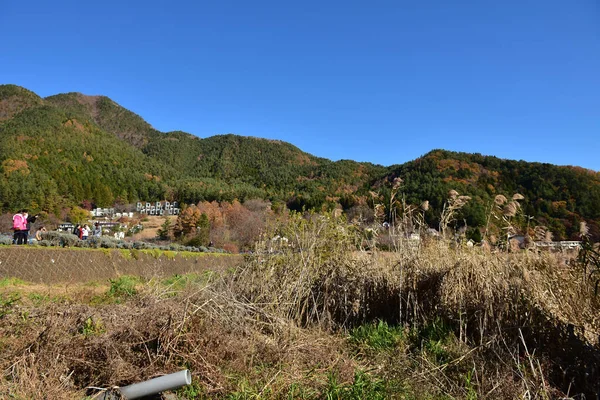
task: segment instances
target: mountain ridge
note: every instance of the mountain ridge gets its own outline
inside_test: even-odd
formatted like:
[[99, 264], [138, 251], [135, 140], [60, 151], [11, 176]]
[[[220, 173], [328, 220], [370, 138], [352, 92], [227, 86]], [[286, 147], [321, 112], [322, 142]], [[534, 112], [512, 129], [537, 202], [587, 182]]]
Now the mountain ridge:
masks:
[[[232, 133], [218, 134], [204, 137], [200, 137], [192, 133], [178, 130], [170, 131], [160, 131], [156, 129], [147, 121], [139, 115], [127, 109], [109, 97], [104, 95], [87, 95], [80, 92], [70, 92], [47, 96], [43, 98], [26, 88], [12, 84], [0, 84], [0, 88], [6, 86], [10, 86], [18, 88], [30, 93], [42, 100], [56, 102], [56, 99], [65, 96], [75, 96], [79, 99], [84, 99], [79, 103], [83, 105], [87, 103], [102, 101], [112, 104], [118, 109], [122, 110], [127, 113], [140, 120], [142, 124], [146, 125], [144, 129], [164, 134], [174, 133], [175, 132], [185, 134], [197, 139], [206, 139], [218, 136], [232, 135], [252, 139], [262, 140], [274, 143], [280, 142], [288, 144], [297, 148], [297, 146], [279, 139], [272, 139], [249, 135], [245, 135]], [[600, 171], [572, 164], [558, 164], [542, 161], [536, 161], [501, 157], [491, 154], [485, 154], [477, 152], [473, 153], [433, 148], [433, 149], [424, 154], [418, 156], [411, 160], [405, 162], [410, 162], [426, 156], [433, 152], [441, 151], [458, 154], [470, 154], [478, 156], [494, 158], [505, 161], [514, 161], [545, 164], [560, 167], [570, 167], [588, 171], [595, 174], [600, 174]], [[386, 165], [367, 161], [358, 161], [344, 158], [335, 161], [322, 157], [312, 155], [315, 157], [325, 159], [332, 162], [343, 161], [353, 161], [359, 163], [364, 163], [383, 166]], [[392, 164], [385, 167], [392, 167], [401, 164]], [[96, 113], [100, 113], [95, 105]], [[0, 90], [0, 100], [3, 94]]]
[[[402, 194], [412, 205], [428, 200], [433, 205], [427, 216], [429, 225], [435, 225], [451, 188], [474, 198], [461, 216], [468, 226], [481, 226], [482, 215], [495, 195], [523, 192], [527, 200], [522, 213], [534, 215], [557, 232], [558, 237], [575, 237], [577, 222], [588, 221], [594, 232], [600, 220], [600, 173], [577, 166], [557, 166], [552, 164], [504, 159], [492, 156], [435, 149], [409, 162], [387, 166], [350, 160], [333, 161], [307, 153], [285, 141], [229, 134], [201, 138], [182, 131], [159, 132], [140, 116], [102, 95], [90, 96], [75, 92], [54, 95], [42, 98], [30, 90], [14, 85], [0, 85], [0, 161], [2, 165], [0, 207], [7, 210], [23, 207], [58, 210], [70, 205], [90, 202], [99, 205], [140, 200], [178, 199], [183, 202], [242, 200], [257, 197], [282, 202], [292, 209], [341, 207], [346, 210], [374, 205], [370, 192], [379, 192], [386, 203], [391, 195], [392, 182], [398, 177], [403, 179]], [[392, 214], [388, 203], [386, 207], [388, 218]]]

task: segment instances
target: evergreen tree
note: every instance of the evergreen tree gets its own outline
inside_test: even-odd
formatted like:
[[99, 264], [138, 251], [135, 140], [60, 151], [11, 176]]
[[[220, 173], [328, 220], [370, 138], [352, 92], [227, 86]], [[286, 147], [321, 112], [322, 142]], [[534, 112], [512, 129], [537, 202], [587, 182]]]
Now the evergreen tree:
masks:
[[172, 224], [170, 219], [167, 217], [165, 217], [164, 221], [160, 228], [157, 230], [157, 234], [158, 238], [162, 240], [166, 240], [170, 238], [171, 232], [171, 228]]

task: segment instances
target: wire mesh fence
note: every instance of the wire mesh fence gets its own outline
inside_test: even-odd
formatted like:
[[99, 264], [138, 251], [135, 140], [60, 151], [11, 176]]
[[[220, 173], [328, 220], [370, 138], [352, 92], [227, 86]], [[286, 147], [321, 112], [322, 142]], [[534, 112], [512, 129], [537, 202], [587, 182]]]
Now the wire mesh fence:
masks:
[[187, 255], [183, 256], [175, 252], [146, 252], [135, 250], [109, 249], [101, 249], [95, 250], [85, 249], [44, 248], [25, 246], [0, 246], [0, 278], [17, 278], [28, 282], [41, 283], [84, 282], [109, 279], [122, 275], [134, 275], [146, 278], [157, 277], [162, 277], [193, 272], [200, 272], [208, 270], [217, 271], [238, 265], [243, 261], [243, 257], [238, 255], [200, 253], [196, 255]]

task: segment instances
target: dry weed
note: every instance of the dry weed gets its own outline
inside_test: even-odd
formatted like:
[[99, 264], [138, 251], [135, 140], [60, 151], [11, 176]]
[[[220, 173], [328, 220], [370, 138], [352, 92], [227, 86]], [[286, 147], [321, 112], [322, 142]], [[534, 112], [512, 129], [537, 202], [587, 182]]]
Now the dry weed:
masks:
[[[252, 387], [256, 398], [285, 398], [292, 382], [318, 389], [315, 398], [324, 393], [323, 377], [335, 371], [341, 382], [351, 382], [358, 367], [390, 381], [399, 382], [417, 397], [450, 395], [456, 398], [555, 398], [573, 393], [592, 395], [598, 391], [600, 356], [597, 339], [600, 332], [599, 302], [581, 267], [566, 263], [559, 253], [487, 253], [482, 249], [448, 245], [444, 240], [424, 239], [416, 246], [399, 239], [397, 252], [357, 251], [363, 232], [339, 216], [313, 215], [293, 215], [281, 225], [273, 227], [237, 271], [176, 291], [171, 286], [149, 285], [123, 304], [88, 305], [65, 302], [15, 305], [0, 318], [1, 395], [25, 398], [79, 398], [87, 386], [107, 387], [127, 384], [189, 367], [207, 397], [219, 398], [239, 390], [240, 376]], [[343, 336], [350, 328], [378, 320], [405, 327], [409, 339], [387, 352], [351, 354]]]

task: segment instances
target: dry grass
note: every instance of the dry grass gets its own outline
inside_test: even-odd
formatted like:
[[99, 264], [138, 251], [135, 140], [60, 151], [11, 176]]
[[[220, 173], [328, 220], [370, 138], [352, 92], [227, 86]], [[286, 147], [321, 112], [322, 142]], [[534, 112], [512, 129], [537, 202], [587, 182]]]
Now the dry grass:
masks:
[[[362, 241], [362, 230], [333, 215], [294, 216], [265, 234], [265, 238], [286, 237], [287, 241], [263, 240], [237, 271], [184, 285], [152, 281], [118, 304], [110, 301], [94, 302], [82, 292], [67, 293], [61, 301], [9, 302], [10, 291], [18, 292], [20, 287], [8, 287], [0, 294], [5, 305], [0, 318], [0, 366], [3, 372], [0, 395], [22, 398], [82, 398], [88, 385], [105, 387], [130, 383], [190, 367], [199, 398], [294, 398], [302, 387], [304, 398], [376, 398], [375, 382], [386, 382], [386, 397], [411, 398], [555, 398], [578, 394], [594, 395], [600, 381], [596, 365], [600, 365], [598, 301], [581, 268], [555, 253], [488, 253], [479, 248], [453, 247], [438, 239], [416, 243], [399, 238], [398, 252], [355, 251]], [[347, 334], [378, 319], [400, 328], [399, 339], [385, 351], [348, 342]], [[361, 382], [356, 371], [367, 371], [372, 395], [356, 394]], [[339, 387], [354, 391], [336, 392]]]
[[[472, 346], [491, 344], [499, 359], [519, 360], [532, 354], [523, 352], [525, 340], [546, 367], [544, 374], [532, 371], [535, 382], [529, 382], [522, 373], [520, 383], [528, 393], [550, 393], [544, 377], [551, 380], [555, 387], [566, 391], [570, 383], [573, 390], [592, 393], [597, 389], [598, 372], [594, 369], [600, 358], [598, 347], [600, 320], [597, 314], [598, 300], [591, 286], [585, 282], [585, 274], [582, 268], [572, 263], [568, 265], [560, 254], [540, 253], [490, 254], [479, 248], [451, 248], [446, 242], [434, 240], [416, 246], [409, 241], [399, 243], [400, 251], [386, 254], [352, 252], [355, 245], [352, 225], [343, 225], [331, 217], [312, 217], [292, 224], [293, 228], [285, 234], [292, 239], [292, 246], [279, 250], [279, 254], [266, 256], [267, 247], [259, 248], [255, 257], [238, 276], [238, 286], [235, 291], [251, 302], [263, 304], [271, 313], [305, 326], [317, 325], [327, 329], [346, 329], [378, 319], [417, 328], [439, 318], [451, 325], [460, 342]], [[584, 372], [573, 371], [575, 365]]]
[[[236, 391], [238, 382], [229, 376], [239, 374], [260, 382], [278, 372], [283, 377], [269, 390], [287, 390], [286, 383], [307, 380], [307, 371], [318, 368], [328, 371], [337, 370], [344, 379], [350, 379], [354, 370], [354, 362], [337, 351], [343, 339], [314, 330], [301, 330], [285, 321], [273, 320], [257, 307], [239, 302], [229, 296], [226, 290], [216, 292], [213, 283], [206, 285], [193, 285], [172, 298], [170, 289], [161, 285], [147, 285], [146, 290], [123, 304], [108, 304], [96, 306], [66, 302], [49, 302], [36, 306], [23, 304], [2, 319], [2, 360], [0, 364], [5, 376], [0, 383], [0, 395], [21, 398], [83, 398], [86, 386], [107, 387], [139, 381], [187, 367], [193, 371], [196, 385], [201, 386], [207, 396], [218, 396]], [[258, 366], [268, 366], [260, 373], [251, 372]]]

